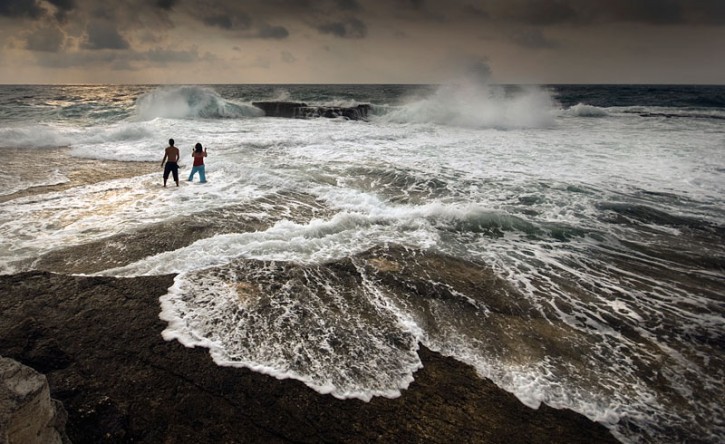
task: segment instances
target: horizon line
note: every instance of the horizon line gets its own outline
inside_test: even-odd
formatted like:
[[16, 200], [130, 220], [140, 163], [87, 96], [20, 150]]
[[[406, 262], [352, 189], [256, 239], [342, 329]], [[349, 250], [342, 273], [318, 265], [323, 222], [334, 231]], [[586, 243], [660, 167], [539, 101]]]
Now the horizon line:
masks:
[[[368, 83], [359, 82], [349, 83], [336, 82], [322, 83], [286, 83], [282, 82], [274, 83], [258, 83], [254, 82], [246, 83], [199, 83], [191, 82], [169, 83], [101, 83], [89, 82], [87, 83], [0, 83], [0, 86], [187, 86], [191, 85], [208, 86], [226, 86], [230, 85], [261, 86], [358, 86], [392, 85], [407, 86], [437, 86], [444, 85], [451, 82], [431, 83], [416, 83], [418, 82], [404, 83], [395, 82], [387, 83], [378, 82]], [[539, 83], [505, 83], [491, 82], [490, 85], [515, 86], [725, 86], [725, 82], [721, 83], [672, 83], [668, 82], [648, 83], [596, 83], [574, 82]]]

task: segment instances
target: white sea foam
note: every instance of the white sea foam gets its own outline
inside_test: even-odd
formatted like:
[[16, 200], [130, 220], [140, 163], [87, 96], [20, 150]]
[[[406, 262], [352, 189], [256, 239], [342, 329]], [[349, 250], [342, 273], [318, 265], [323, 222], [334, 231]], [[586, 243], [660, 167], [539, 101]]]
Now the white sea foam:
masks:
[[[213, 359], [220, 365], [245, 367], [277, 377], [298, 379], [321, 393], [329, 393], [339, 398], [358, 398], [368, 401], [374, 396], [395, 397], [413, 381], [412, 373], [421, 366], [414, 337], [405, 331], [392, 314], [378, 311], [370, 303], [377, 297], [363, 290], [351, 290], [335, 281], [336, 276], [319, 268], [311, 267], [303, 271], [311, 286], [319, 286], [322, 291], [310, 291], [310, 287], [300, 286], [300, 277], [296, 274], [280, 287], [273, 279], [275, 271], [295, 270], [290, 266], [273, 262], [256, 267], [254, 263], [239, 261], [224, 267], [179, 275], [169, 294], [161, 298], [162, 310], [160, 317], [170, 323], [163, 333], [165, 340], [177, 339], [187, 346], [203, 346], [209, 348]], [[340, 308], [345, 311], [345, 318], [334, 315]], [[204, 296], [188, 299], [189, 292]], [[341, 346], [350, 353], [337, 353]], [[232, 330], [228, 328], [230, 322], [236, 324]], [[191, 315], [179, 317], [182, 312]], [[371, 325], [370, 319], [379, 320]], [[273, 314], [265, 307], [271, 307]]]
[[547, 91], [534, 87], [526, 88], [517, 93], [509, 94], [501, 87], [469, 81], [462, 81], [460, 83], [441, 86], [432, 96], [417, 100], [397, 108], [389, 108], [387, 113], [379, 117], [381, 121], [404, 123], [431, 123], [471, 128], [499, 128], [503, 129], [522, 128], [546, 128], [554, 124], [554, 102]]
[[69, 178], [57, 169], [42, 171], [43, 172], [35, 171], [31, 177], [21, 176], [20, 181], [17, 174], [9, 174], [2, 170], [6, 169], [0, 166], [0, 196], [9, 195], [36, 187], [40, 187], [57, 185], [69, 182]]
[[[64, 191], [15, 199], [0, 212], [0, 273], [28, 270], [26, 259], [141, 228], [231, 206], [249, 206], [260, 229], [214, 236], [100, 274], [123, 276], [179, 272], [174, 286], [162, 300], [167, 339], [178, 339], [186, 345], [209, 347], [217, 363], [243, 366], [274, 375], [299, 379], [320, 392], [346, 397], [394, 396], [407, 385], [420, 363], [415, 355], [415, 341], [469, 364], [533, 408], [542, 403], [571, 408], [608, 425], [630, 421], [641, 431], [658, 422], [700, 424], [708, 411], [721, 417], [722, 408], [698, 405], [699, 385], [722, 391], [721, 374], [707, 369], [720, 358], [700, 348], [722, 324], [722, 317], [705, 295], [684, 288], [699, 278], [687, 278], [678, 284], [641, 275], [636, 267], [649, 267], [713, 281], [721, 277], [716, 270], [693, 270], [695, 265], [674, 265], [647, 255], [648, 247], [684, 251], [692, 246], [675, 243], [698, 227], [637, 219], [626, 206], [654, 208], [669, 215], [694, 218], [712, 224], [701, 231], [710, 233], [722, 226], [723, 131], [714, 119], [644, 118], [629, 109], [575, 106], [562, 113], [545, 92], [532, 89], [510, 97], [492, 87], [446, 86], [433, 96], [398, 107], [367, 122], [249, 118], [205, 89], [166, 88], [146, 95], [136, 118], [97, 127], [31, 126], [2, 127], [8, 148], [70, 145], [73, 155], [100, 159], [160, 161], [167, 139], [173, 137], [182, 151], [182, 180], [188, 172], [191, 146], [198, 141], [209, 147], [207, 183], [162, 189], [160, 174], [104, 182]], [[478, 323], [463, 328], [450, 322], [462, 320], [441, 302], [428, 312], [427, 325], [415, 308], [383, 292], [372, 277], [362, 274], [360, 285], [342, 286], [323, 264], [346, 259], [373, 247], [393, 244], [485, 263], [522, 294], [536, 316], [500, 318], [482, 302], [462, 304], [479, 308]], [[364, 345], [342, 326], [328, 329], [332, 300], [344, 307], [343, 288], [360, 288], [354, 296], [375, 309], [376, 323]], [[275, 293], [274, 277], [293, 274], [314, 286], [307, 309], [288, 293]], [[561, 328], [560, 348], [531, 348], [542, 356], [518, 360], [517, 338], [544, 338]], [[300, 205], [319, 205], [321, 212], [305, 218], [272, 207], [279, 195], [300, 193]], [[305, 338], [264, 329], [277, 321], [302, 326], [302, 312], [323, 333]], [[253, 303], [253, 285], [268, 285], [260, 294], [277, 296], [278, 316]], [[336, 350], [330, 338], [338, 334], [351, 341], [351, 347], [367, 359], [361, 363]], [[641, 373], [665, 384], [679, 399], [656, 392]], [[353, 306], [355, 328], [365, 331], [368, 312]], [[657, 325], [670, 319], [686, 331], [657, 332]], [[720, 248], [716, 241], [697, 250], [716, 258]], [[383, 378], [373, 380], [373, 362], [385, 362]], [[405, 345], [386, 342], [381, 324]], [[301, 366], [294, 356], [306, 357], [320, 365]], [[676, 412], [680, 402], [684, 402], [693, 413]], [[295, 279], [280, 281], [281, 288], [294, 287]], [[494, 331], [495, 321], [512, 330]], [[238, 283], [249, 299], [239, 300]], [[679, 338], [700, 337], [694, 345]], [[496, 349], [490, 344], [515, 344]]]

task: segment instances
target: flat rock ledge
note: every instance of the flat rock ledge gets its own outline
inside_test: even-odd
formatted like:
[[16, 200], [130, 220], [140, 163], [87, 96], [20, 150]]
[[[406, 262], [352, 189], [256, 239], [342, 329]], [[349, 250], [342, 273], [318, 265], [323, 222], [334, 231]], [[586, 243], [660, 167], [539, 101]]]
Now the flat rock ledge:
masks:
[[[186, 348], [176, 341], [167, 342], [160, 336], [167, 324], [159, 319], [159, 299], [173, 283], [174, 275], [123, 278], [72, 276], [39, 272], [0, 276], [0, 353], [46, 374], [51, 396], [63, 403], [68, 415], [66, 433], [73, 443], [307, 443], [330, 442], [361, 443], [379, 442], [410, 443], [617, 443], [606, 427], [574, 412], [542, 405], [537, 411], [529, 408], [490, 381], [479, 377], [471, 367], [422, 347], [418, 351], [424, 367], [414, 374], [415, 380], [397, 399], [374, 398], [369, 402], [339, 399], [313, 391], [299, 381], [278, 379], [246, 369], [216, 366], [205, 348]], [[51, 412], [28, 414], [44, 426], [54, 423]], [[41, 383], [37, 390], [48, 400], [47, 387]]]
[[294, 118], [316, 118], [320, 117], [331, 118], [337, 118], [342, 117], [351, 120], [366, 120], [372, 106], [368, 104], [362, 104], [350, 107], [334, 106], [323, 106], [309, 105], [305, 103], [295, 102], [273, 101], [267, 102], [253, 102], [252, 105], [264, 111], [265, 115], [269, 117]]
[[65, 432], [65, 425], [68, 415], [60, 402], [51, 399], [49, 386], [46, 377], [33, 369], [14, 360], [0, 356], [0, 443], [17, 444], [64, 444], [70, 442]]

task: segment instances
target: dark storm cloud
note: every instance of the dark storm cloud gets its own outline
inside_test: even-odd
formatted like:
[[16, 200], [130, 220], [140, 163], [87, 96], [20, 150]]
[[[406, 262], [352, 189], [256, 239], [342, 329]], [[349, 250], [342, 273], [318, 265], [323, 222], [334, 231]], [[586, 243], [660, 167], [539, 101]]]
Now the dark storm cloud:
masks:
[[75, 0], [47, 0], [48, 2], [49, 3], [55, 6], [59, 9], [66, 12], [74, 9], [76, 5]]
[[466, 2], [462, 9], [466, 12], [476, 12], [494, 21], [513, 22], [534, 25], [555, 25], [559, 24], [580, 25], [599, 23], [626, 22], [657, 25], [676, 24], [725, 24], [725, 1], [719, 0], [612, 0], [606, 1], [588, 0], [491, 0], [489, 1]]
[[156, 48], [149, 51], [141, 53], [136, 53], [133, 57], [133, 59], [151, 62], [158, 65], [165, 65], [169, 63], [185, 63], [203, 60], [208, 61], [214, 60], [214, 56], [208, 54], [200, 55], [196, 49], [182, 51], [159, 48]]
[[484, 11], [477, 6], [469, 3], [464, 5], [462, 9], [464, 15], [468, 15], [479, 18], [489, 18], [489, 14]]
[[10, 17], [14, 18], [19, 17], [25, 17], [35, 19], [42, 17], [45, 11], [39, 6], [37, 0], [0, 0], [0, 16]]
[[33, 51], [44, 52], [59, 52], [63, 46], [65, 40], [65, 36], [57, 26], [52, 27], [42, 27], [31, 32], [26, 41], [26, 49]]
[[117, 12], [111, 5], [107, 4], [98, 4], [89, 9], [87, 14], [91, 17], [98, 19], [112, 20], [116, 20]]
[[[130, 50], [134, 45], [145, 48], [150, 44], [163, 42], [166, 37], [166, 33], [175, 26], [168, 11], [158, 7], [156, 1], [126, 0], [111, 2], [99, 2], [95, 0], [53, 0], [58, 4], [67, 7], [73, 6], [72, 10], [68, 12], [66, 20], [58, 20], [59, 25], [67, 37], [65, 48], [69, 51], [76, 49], [95, 51], [102, 50]], [[56, 15], [61, 12], [57, 10]]]
[[363, 38], [367, 35], [367, 28], [364, 22], [356, 18], [349, 18], [343, 21], [325, 23], [317, 26], [317, 28], [320, 33], [333, 35], [340, 38], [358, 39]]
[[357, 0], [335, 0], [336, 5], [340, 10], [348, 12], [356, 12], [362, 10], [361, 6]]
[[289, 36], [289, 32], [286, 27], [271, 25], [265, 22], [256, 21], [246, 12], [221, 9], [211, 15], [205, 16], [202, 20], [204, 24], [210, 27], [216, 27], [228, 31], [241, 31], [235, 36], [241, 38], [280, 39], [284, 39]]
[[285, 27], [279, 26], [275, 26], [264, 24], [260, 28], [256, 36], [263, 39], [286, 39], [289, 35], [289, 31]]
[[129, 48], [129, 43], [110, 22], [97, 20], [92, 22], [88, 25], [87, 32], [87, 41], [81, 46], [85, 49], [97, 50], [106, 49], [112, 49], [117, 50]]
[[162, 9], [167, 10], [171, 10], [175, 5], [179, 3], [179, 0], [157, 0], [156, 2], [156, 6]]
[[213, 27], [218, 27], [227, 30], [249, 30], [252, 24], [252, 19], [247, 13], [231, 13], [228, 12], [216, 14], [203, 18], [203, 22], [207, 25]]
[[231, 17], [224, 15], [219, 15], [215, 16], [210, 16], [203, 19], [204, 23], [209, 26], [213, 27], [217, 27], [228, 30], [233, 28], [233, 25]]
[[623, 20], [653, 24], [725, 24], [725, 1], [719, 0], [694, 0], [690, 1], [678, 0], [641, 0], [634, 2], [627, 2], [623, 0], [617, 0], [611, 4], [611, 12], [614, 18], [619, 18]]
[[[39, 19], [47, 15], [47, 11], [41, 6], [40, 0], [0, 0], [0, 16], [16, 18], [22, 18]], [[50, 4], [54, 6], [57, 10], [56, 18], [60, 20], [65, 18], [67, 12], [71, 11], [76, 7], [75, 0], [45, 0]]]
[[525, 48], [536, 49], [551, 49], [559, 47], [559, 44], [549, 39], [538, 29], [529, 29], [511, 33], [510, 37], [511, 41]]
[[628, 3], [618, 2], [613, 3], [615, 15], [625, 18], [632, 21], [639, 21], [656, 24], [671, 24], [685, 22], [684, 9], [677, 1], [671, 0], [641, 0], [638, 2], [632, 2]]
[[577, 12], [567, 1], [540, 1], [534, 0], [525, 4], [523, 8], [513, 11], [517, 15], [526, 23], [536, 25], [549, 25], [577, 20]]
[[[462, 0], [438, 1], [426, 0], [247, 0], [243, 2], [230, 0], [127, 0], [112, 2], [100, 2], [89, 0], [0, 0], [0, 16], [18, 18], [38, 19], [46, 15], [47, 3], [55, 7], [59, 15], [79, 10], [86, 16], [95, 9], [124, 10], [126, 16], [158, 12], [166, 14], [173, 9], [175, 13], [205, 20], [222, 29], [233, 29], [245, 26], [244, 14], [254, 22], [276, 22], [280, 20], [320, 22], [320, 17], [326, 17], [329, 22], [340, 22], [340, 18], [330, 14], [341, 13], [354, 13], [368, 21], [373, 20], [370, 15], [362, 17], [361, 13], [376, 14], [375, 20], [385, 21], [394, 18], [403, 18], [411, 22], [433, 17], [453, 22], [462, 15], [471, 18], [477, 18], [495, 23], [515, 23], [543, 26], [622, 22], [665, 25], [670, 24], [725, 24], [725, 0]], [[221, 16], [228, 16], [226, 20], [221, 20]]]

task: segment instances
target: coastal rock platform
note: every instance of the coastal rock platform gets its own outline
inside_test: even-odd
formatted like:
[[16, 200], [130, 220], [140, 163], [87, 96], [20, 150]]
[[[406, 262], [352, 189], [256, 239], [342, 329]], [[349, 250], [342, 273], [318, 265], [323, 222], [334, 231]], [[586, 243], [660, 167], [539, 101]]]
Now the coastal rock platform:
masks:
[[264, 111], [265, 115], [269, 117], [296, 118], [315, 118], [319, 117], [332, 118], [337, 118], [341, 117], [350, 120], [366, 120], [371, 108], [370, 104], [362, 104], [347, 107], [343, 106], [321, 106], [309, 105], [305, 103], [278, 101], [269, 101], [267, 102], [253, 102], [252, 105]]
[[278, 379], [242, 368], [216, 366], [205, 348], [188, 349], [176, 341], [167, 342], [160, 336], [167, 324], [159, 319], [159, 299], [173, 283], [173, 275], [126, 278], [72, 276], [42, 272], [30, 272], [0, 277], [0, 355], [16, 360], [46, 375], [52, 398], [62, 401], [68, 413], [66, 432], [73, 443], [126, 442], [220, 443], [253, 442], [375, 442], [578, 443], [604, 443], [617, 442], [605, 427], [571, 411], [542, 406], [534, 411], [488, 380], [479, 378], [471, 367], [421, 347], [419, 353], [425, 367], [415, 373], [415, 381], [396, 399], [375, 398], [370, 401], [342, 400], [315, 392], [299, 381]]

